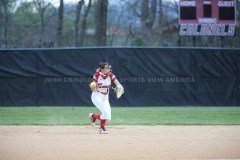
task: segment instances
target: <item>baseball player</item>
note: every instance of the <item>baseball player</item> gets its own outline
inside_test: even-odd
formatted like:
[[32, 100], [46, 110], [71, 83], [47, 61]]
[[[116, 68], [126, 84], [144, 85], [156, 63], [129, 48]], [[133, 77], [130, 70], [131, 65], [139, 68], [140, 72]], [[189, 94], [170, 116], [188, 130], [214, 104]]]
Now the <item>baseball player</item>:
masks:
[[95, 126], [95, 121], [98, 120], [100, 121], [100, 125], [99, 132], [101, 134], [108, 133], [108, 132], [105, 127], [106, 125], [106, 121], [110, 121], [111, 119], [111, 110], [109, 100], [109, 92], [111, 85], [112, 81], [116, 85], [115, 89], [116, 97], [119, 99], [124, 92], [124, 88], [119, 82], [116, 77], [111, 71], [111, 65], [107, 62], [100, 62], [99, 67], [93, 76], [93, 82], [90, 83], [90, 87], [92, 91], [91, 99], [94, 105], [99, 109], [101, 113], [100, 114], [90, 113], [89, 112], [90, 121], [89, 125]]

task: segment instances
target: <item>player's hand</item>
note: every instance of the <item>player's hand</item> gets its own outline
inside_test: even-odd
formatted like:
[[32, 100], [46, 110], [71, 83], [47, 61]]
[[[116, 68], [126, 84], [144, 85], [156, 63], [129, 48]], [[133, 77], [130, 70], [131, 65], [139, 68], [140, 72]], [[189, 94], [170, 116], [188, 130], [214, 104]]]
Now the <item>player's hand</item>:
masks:
[[97, 91], [96, 87], [95, 89], [91, 89], [92, 92], [97, 92]]
[[97, 92], [97, 86], [98, 86], [96, 82], [91, 82], [89, 85], [90, 88], [92, 92]]

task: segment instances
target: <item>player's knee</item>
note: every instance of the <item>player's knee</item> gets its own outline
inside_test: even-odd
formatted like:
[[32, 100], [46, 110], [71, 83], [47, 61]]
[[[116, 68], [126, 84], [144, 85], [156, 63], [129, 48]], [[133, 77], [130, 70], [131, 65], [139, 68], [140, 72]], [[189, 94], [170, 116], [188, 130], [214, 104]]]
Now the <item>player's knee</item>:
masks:
[[111, 120], [111, 115], [106, 114], [106, 120], [109, 121]]
[[107, 118], [107, 120], [110, 121], [111, 119], [111, 113], [109, 111], [107, 114], [106, 112]]

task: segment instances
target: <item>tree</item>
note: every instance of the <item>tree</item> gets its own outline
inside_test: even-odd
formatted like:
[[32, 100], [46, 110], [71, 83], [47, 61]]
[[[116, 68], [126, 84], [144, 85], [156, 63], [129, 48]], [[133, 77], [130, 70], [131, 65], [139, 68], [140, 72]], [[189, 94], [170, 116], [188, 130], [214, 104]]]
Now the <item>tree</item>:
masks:
[[[50, 8], [54, 8], [51, 3], [46, 0], [33, 0], [35, 6], [38, 12], [40, 19], [40, 29], [39, 42], [38, 47], [43, 47], [49, 42], [45, 42], [47, 41], [47, 37], [48, 37], [46, 33], [47, 22], [46, 21], [50, 19], [50, 18], [55, 16], [55, 12], [54, 11], [51, 15], [47, 15], [50, 17], [47, 18], [46, 16], [47, 10], [50, 10]], [[48, 14], [50, 14], [49, 12]]]
[[1, 46], [6, 47], [8, 47], [9, 31], [10, 26], [9, 25], [9, 21], [10, 11], [16, 1], [17, 0], [1, 0], [0, 3], [0, 17], [1, 17], [0, 21], [3, 25], [3, 41]]
[[85, 10], [84, 15], [81, 26], [83, 26], [81, 28], [80, 37], [80, 41], [79, 45], [82, 46], [84, 45], [85, 31], [86, 33], [85, 29], [86, 31], [86, 27], [88, 15], [90, 11], [92, 3], [92, 0], [89, 0], [89, 2], [87, 8]]
[[95, 35], [96, 45], [99, 46], [105, 46], [107, 42], [107, 38], [106, 34], [107, 28], [107, 12], [108, 4], [108, 0], [97, 0], [95, 6]]
[[150, 42], [152, 41], [151, 37], [153, 25], [155, 21], [157, 6], [157, 0], [142, 0], [141, 7], [141, 24], [143, 33], [147, 36], [143, 36], [146, 37], [146, 42]]
[[159, 16], [158, 21], [159, 19], [158, 28], [159, 26], [158, 34], [159, 32], [158, 39], [158, 44], [160, 47], [162, 39], [162, 34], [163, 20], [164, 22], [163, 17], [163, 5], [162, 0], [159, 0]]
[[3, 45], [6, 47], [8, 47], [8, 29], [9, 19], [9, 15], [7, 7], [9, 2], [8, 0], [3, 0], [2, 2], [1, 0], [1, 5], [3, 8], [3, 13], [2, 11], [3, 15], [2, 13], [3, 17], [3, 22], [4, 26], [3, 29], [4, 27], [3, 35], [4, 33], [3, 40]]
[[35, 32], [39, 23], [40, 19], [37, 13], [35, 12], [34, 5], [32, 2], [21, 2], [15, 11], [12, 16], [12, 32], [10, 36], [11, 36], [11, 42], [12, 42], [11, 46], [14, 46], [24, 48], [32, 48], [36, 47], [38, 43], [39, 36], [40, 35]]
[[64, 1], [62, 0], [60, 0], [60, 5], [58, 11], [58, 21], [57, 36], [57, 45], [58, 47], [62, 46], [62, 37], [63, 23], [64, 6]]
[[83, 4], [84, 4], [84, 0], [80, 0], [77, 5], [76, 10], [76, 17], [74, 25], [75, 31], [75, 35], [74, 33], [75, 37], [75, 46], [78, 46], [79, 44], [79, 29], [80, 23], [79, 25], [80, 20], [80, 16]]
[[112, 8], [112, 13], [110, 10], [109, 13], [110, 16], [107, 16], [112, 18], [108, 18], [108, 26], [111, 27], [110, 30], [110, 35], [111, 37], [109, 41], [109, 45], [112, 46], [114, 41], [115, 36], [120, 28], [124, 26], [124, 24], [125, 24], [129, 23], [127, 21], [123, 19], [124, 14], [126, 11], [125, 7], [120, 7], [121, 9], [120, 13], [117, 11], [116, 11], [119, 6], [118, 5], [113, 7]]

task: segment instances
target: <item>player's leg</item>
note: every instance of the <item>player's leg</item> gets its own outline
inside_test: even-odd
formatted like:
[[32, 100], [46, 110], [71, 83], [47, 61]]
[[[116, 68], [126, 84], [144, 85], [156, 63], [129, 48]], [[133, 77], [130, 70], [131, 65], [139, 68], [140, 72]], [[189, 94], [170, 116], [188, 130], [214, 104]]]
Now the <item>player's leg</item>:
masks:
[[[96, 108], [98, 108], [100, 111], [99, 107], [100, 109], [102, 99], [101, 98], [99, 94], [94, 92], [92, 92], [91, 99]], [[90, 122], [89, 124], [93, 126], [95, 126], [95, 122], [98, 118], [100, 121], [100, 114], [90, 113], [89, 112]]]
[[102, 115], [100, 117], [101, 119], [105, 119], [109, 121], [111, 120], [111, 109], [110, 104], [108, 99], [105, 99], [103, 103], [104, 107], [103, 108]]
[[[97, 119], [94, 113], [89, 113], [89, 116], [90, 120], [89, 125], [93, 126], [94, 127], [95, 127], [95, 123]], [[99, 117], [100, 119], [100, 114]]]
[[110, 121], [111, 119], [111, 110], [110, 106], [109, 101], [108, 99], [105, 99], [104, 104], [104, 111], [103, 111], [101, 116], [100, 117], [101, 121], [100, 119], [100, 128], [99, 133], [107, 133], [106, 126], [107, 120]]
[[99, 133], [108, 133], [105, 127], [106, 126], [106, 122], [107, 120], [111, 120], [111, 110], [108, 98], [108, 96], [103, 95], [96, 93], [98, 94], [92, 94], [92, 100], [95, 106], [100, 110], [101, 114], [92, 114], [91, 117], [93, 120], [97, 120], [96, 119], [100, 120], [100, 124]]
[[95, 121], [98, 120], [100, 120], [100, 126], [102, 123], [103, 125], [105, 120], [103, 115], [102, 119], [101, 116], [105, 113], [104, 100], [105, 98], [101, 94], [93, 92], [91, 98], [93, 103], [96, 107], [97, 108], [100, 110], [101, 114], [90, 113], [89, 115], [90, 119], [91, 120], [90, 125], [94, 126], [95, 125]]

